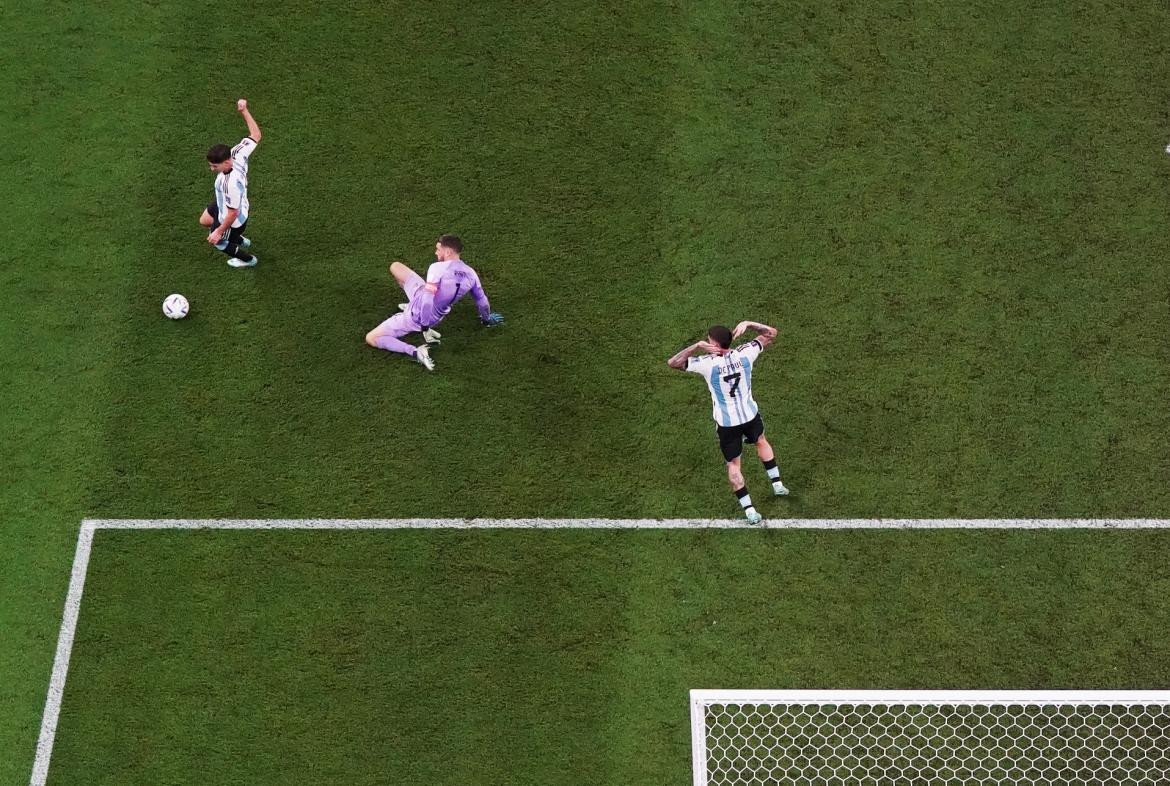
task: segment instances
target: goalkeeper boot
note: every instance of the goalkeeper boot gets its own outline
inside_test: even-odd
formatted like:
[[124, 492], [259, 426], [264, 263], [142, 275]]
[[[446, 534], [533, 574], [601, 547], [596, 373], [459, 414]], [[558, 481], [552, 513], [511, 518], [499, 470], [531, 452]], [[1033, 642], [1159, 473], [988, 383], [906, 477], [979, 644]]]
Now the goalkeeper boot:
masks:
[[428, 345], [436, 345], [441, 343], [441, 334], [432, 328], [425, 328], [421, 333], [423, 338]]
[[753, 525], [762, 523], [763, 518], [761, 514], [753, 508], [751, 508], [746, 511], [746, 517], [748, 522]]
[[430, 356], [428, 346], [417, 347], [416, 352], [415, 359], [429, 371], [433, 371], [435, 367], [434, 361]]

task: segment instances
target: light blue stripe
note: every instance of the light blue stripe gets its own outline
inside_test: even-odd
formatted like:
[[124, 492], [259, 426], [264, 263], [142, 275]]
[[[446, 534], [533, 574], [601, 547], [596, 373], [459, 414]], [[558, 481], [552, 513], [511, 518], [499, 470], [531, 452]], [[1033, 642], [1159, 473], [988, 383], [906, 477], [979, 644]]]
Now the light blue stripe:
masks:
[[752, 420], [758, 412], [758, 407], [751, 396], [751, 375], [752, 369], [750, 359], [744, 356], [741, 359], [744, 371], [743, 390], [745, 395], [751, 403], [752, 411], [746, 420]]
[[246, 189], [245, 184], [242, 180], [239, 184], [239, 201], [241, 214], [238, 219], [241, 225], [247, 221], [247, 215], [243, 212], [245, 208], [247, 200], [246, 197]]
[[722, 425], [726, 427], [731, 425], [731, 420], [728, 411], [726, 402], [721, 387], [722, 381], [720, 377], [720, 366], [715, 366], [710, 373], [709, 382], [714, 393], [722, 415], [723, 421]]

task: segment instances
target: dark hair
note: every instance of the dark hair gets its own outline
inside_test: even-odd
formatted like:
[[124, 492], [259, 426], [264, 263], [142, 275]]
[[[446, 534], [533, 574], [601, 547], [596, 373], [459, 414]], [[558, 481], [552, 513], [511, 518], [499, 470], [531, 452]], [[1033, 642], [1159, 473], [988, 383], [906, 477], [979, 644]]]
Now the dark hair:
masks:
[[231, 155], [231, 148], [225, 144], [216, 144], [209, 149], [207, 155], [207, 159], [209, 163], [216, 164], [222, 163], [230, 159]]
[[710, 328], [708, 332], [708, 337], [722, 349], [728, 349], [732, 340], [732, 334], [727, 326], [717, 325]]
[[438, 240], [439, 244], [451, 249], [457, 253], [461, 253], [463, 249], [463, 245], [462, 241], [457, 235], [451, 234], [443, 234]]

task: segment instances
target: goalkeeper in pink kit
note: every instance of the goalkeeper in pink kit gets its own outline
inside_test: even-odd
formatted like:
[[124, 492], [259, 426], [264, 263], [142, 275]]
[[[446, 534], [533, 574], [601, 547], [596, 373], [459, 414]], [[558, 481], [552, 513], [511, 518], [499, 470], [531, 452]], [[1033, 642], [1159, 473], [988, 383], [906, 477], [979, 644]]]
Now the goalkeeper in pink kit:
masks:
[[[429, 345], [439, 343], [440, 335], [434, 328], [450, 311], [455, 302], [467, 294], [472, 294], [482, 323], [489, 327], [502, 324], [502, 315], [492, 312], [476, 271], [460, 259], [463, 246], [459, 237], [447, 234], [440, 237], [435, 246], [436, 262], [430, 266], [425, 280], [403, 263], [396, 261], [391, 264], [390, 271], [406, 294], [408, 302], [399, 305], [400, 312], [390, 317], [368, 333], [365, 338], [367, 344], [373, 347], [410, 356], [430, 371], [434, 371], [434, 361], [430, 356]], [[420, 332], [427, 344], [418, 347], [403, 341], [402, 337], [413, 332]]]

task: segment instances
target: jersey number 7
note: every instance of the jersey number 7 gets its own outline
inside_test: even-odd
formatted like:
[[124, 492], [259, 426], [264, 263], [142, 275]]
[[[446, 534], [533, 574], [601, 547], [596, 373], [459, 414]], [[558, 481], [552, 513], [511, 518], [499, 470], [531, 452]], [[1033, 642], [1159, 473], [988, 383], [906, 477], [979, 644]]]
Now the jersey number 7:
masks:
[[737, 391], [742, 373], [735, 373], [730, 375], [723, 377], [724, 382], [730, 383], [729, 396], [734, 397], [737, 395]]

